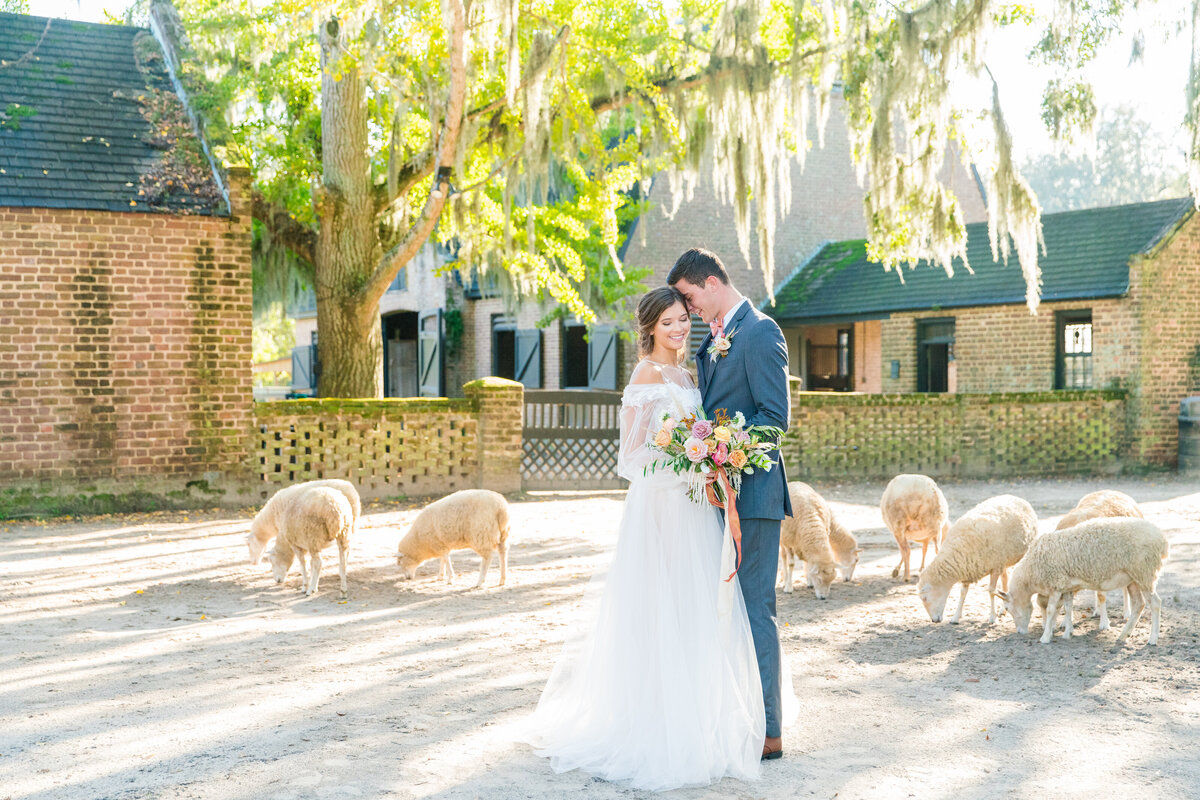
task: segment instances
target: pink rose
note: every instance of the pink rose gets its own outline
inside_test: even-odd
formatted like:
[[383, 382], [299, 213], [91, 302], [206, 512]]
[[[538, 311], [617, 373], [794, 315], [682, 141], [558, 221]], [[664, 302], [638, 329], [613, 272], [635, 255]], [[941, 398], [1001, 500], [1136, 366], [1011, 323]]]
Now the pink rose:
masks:
[[719, 443], [716, 449], [712, 456], [713, 462], [718, 466], [725, 464], [729, 457], [728, 449], [725, 443]]
[[701, 440], [693, 437], [686, 440], [684, 444], [685, 452], [688, 459], [694, 463], [702, 461], [707, 455], [708, 449], [706, 444]]
[[702, 419], [698, 419], [693, 425], [691, 433], [692, 437], [702, 440], [707, 438], [713, 434], [713, 427], [710, 421]]
[[741, 443], [749, 442], [751, 438], [749, 434], [744, 431], [739, 431], [734, 434], [734, 441]]

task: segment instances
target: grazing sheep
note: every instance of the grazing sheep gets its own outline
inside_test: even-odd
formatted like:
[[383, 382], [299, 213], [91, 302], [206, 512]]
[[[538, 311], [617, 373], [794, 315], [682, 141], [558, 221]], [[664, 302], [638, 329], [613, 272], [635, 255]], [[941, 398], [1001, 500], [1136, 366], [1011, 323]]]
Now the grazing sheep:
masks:
[[[1100, 490], [1084, 496], [1072, 511], [1063, 516], [1056, 526], [1056, 531], [1076, 526], [1085, 520], [1102, 517], [1118, 517], [1145, 518], [1138, 504], [1129, 495], [1113, 490]], [[1096, 592], [1092, 610], [1092, 616], [1100, 615], [1099, 630], [1107, 630], [1110, 626], [1107, 610], [1106, 595], [1102, 592]], [[1046, 598], [1039, 595], [1039, 603], [1044, 610], [1046, 606]], [[1127, 618], [1130, 611], [1127, 602], [1125, 610]]]
[[805, 561], [806, 576], [818, 599], [826, 599], [839, 568], [847, 581], [852, 574], [860, 553], [855, 539], [833, 516], [829, 506], [821, 496], [807, 484], [800, 482], [789, 482], [788, 487], [794, 514], [782, 520], [780, 546], [784, 593], [793, 592], [793, 570], [797, 559]]
[[[349, 537], [353, 528], [354, 517], [351, 504], [341, 491], [325, 486], [317, 486], [295, 493], [277, 514], [278, 528], [275, 545], [268, 553], [276, 582], [282, 584], [294, 560], [298, 557], [304, 594], [309, 597], [317, 591], [321, 565], [320, 551], [333, 541], [338, 542], [340, 587], [343, 598], [347, 593], [346, 566]], [[306, 554], [311, 562], [311, 569], [306, 568]]]
[[487, 490], [461, 490], [432, 503], [420, 512], [407, 534], [400, 542], [397, 560], [405, 578], [413, 579], [419, 565], [430, 558], [441, 559], [440, 577], [444, 575], [448, 584], [454, 580], [454, 573], [450, 560], [450, 550], [470, 548], [480, 555], [482, 562], [476, 589], [484, 584], [493, 552], [499, 550], [500, 586], [504, 585], [506, 580], [509, 522], [507, 502], [501, 494]]
[[[1149, 597], [1152, 621], [1149, 643], [1156, 644], [1160, 625], [1161, 601], [1155, 590], [1158, 574], [1169, 550], [1165, 536], [1154, 524], [1143, 519], [1114, 517], [1087, 520], [1073, 527], [1048, 533], [1037, 539], [1014, 569], [1009, 592], [999, 594], [1013, 617], [1018, 633], [1027, 634], [1032, 610], [1032, 596], [1037, 593], [1048, 597], [1046, 621], [1040, 641], [1047, 644], [1053, 639], [1055, 611], [1065, 594], [1068, 607], [1073, 593], [1081, 589], [1108, 591], [1124, 588], [1129, 599], [1130, 613], [1116, 642], [1123, 641], [1139, 619]], [[1064, 637], [1072, 636], [1071, 616], [1068, 609]]]
[[988, 623], [996, 622], [995, 597], [997, 580], [1002, 579], [1007, 590], [1008, 584], [1007, 568], [1020, 560], [1039, 532], [1036, 513], [1027, 501], [1012, 495], [1001, 495], [984, 501], [963, 515], [954, 525], [946, 537], [944, 548], [920, 576], [918, 594], [933, 622], [940, 622], [949, 593], [954, 584], [962, 583], [959, 607], [950, 623], [960, 622], [968, 588], [987, 574], [991, 577], [989, 588], [991, 607]]
[[251, 564], [258, 563], [266, 546], [276, 535], [279, 527], [277, 516], [280, 510], [290, 502], [288, 498], [308, 488], [319, 487], [331, 488], [343, 493], [350, 505], [353, 519], [350, 534], [355, 534], [358, 519], [361, 514], [361, 502], [355, 487], [348, 481], [337, 479], [327, 479], [304, 482], [283, 488], [270, 498], [253, 520], [246, 541], [249, 548]]
[[924, 475], [910, 474], [901, 474], [892, 479], [886, 488], [881, 500], [881, 512], [885, 523], [895, 538], [900, 550], [900, 564], [893, 570], [892, 577], [898, 577], [902, 565], [906, 582], [910, 580], [910, 542], [919, 542], [922, 546], [921, 570], [924, 569], [928, 546], [932, 541], [936, 553], [949, 528], [949, 514], [946, 499], [934, 481]]

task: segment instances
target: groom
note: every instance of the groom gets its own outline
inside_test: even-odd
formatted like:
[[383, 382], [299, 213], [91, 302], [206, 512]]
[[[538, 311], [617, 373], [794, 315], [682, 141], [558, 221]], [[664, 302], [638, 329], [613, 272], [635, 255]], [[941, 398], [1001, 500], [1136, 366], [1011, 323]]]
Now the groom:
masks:
[[[666, 280], [686, 297], [689, 309], [710, 324], [712, 331], [703, 341], [696, 356], [703, 408], [710, 413], [723, 408], [729, 414], [744, 413], [747, 426], [766, 425], [787, 429], [789, 420], [788, 357], [786, 342], [777, 324], [757, 309], [731, 285], [727, 271], [716, 254], [696, 247], [681, 255]], [[780, 650], [776, 620], [776, 583], [781, 519], [792, 512], [783, 466], [776, 451], [772, 452], [775, 465], [769, 472], [758, 471], [743, 478], [736, 504], [742, 532], [742, 559], [738, 576], [747, 609], [761, 677], [766, 719], [766, 735], [763, 760], [782, 757], [781, 720]]]

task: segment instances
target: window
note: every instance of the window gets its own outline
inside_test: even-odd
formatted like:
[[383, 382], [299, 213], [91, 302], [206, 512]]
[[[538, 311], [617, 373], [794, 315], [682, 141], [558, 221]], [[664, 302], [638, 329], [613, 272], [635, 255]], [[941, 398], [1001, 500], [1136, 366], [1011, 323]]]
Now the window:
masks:
[[502, 315], [493, 315], [492, 322], [493, 337], [492, 344], [493, 375], [521, 382], [528, 389], [542, 389], [542, 364], [541, 331], [536, 329], [518, 330], [513, 319]]
[[806, 337], [807, 389], [814, 391], [853, 391], [853, 328], [814, 328], [809, 330]]
[[513, 380], [516, 374], [516, 358], [515, 343], [516, 327], [513, 319], [501, 315], [493, 315], [492, 320], [493, 343], [492, 354], [492, 375]]
[[1092, 349], [1092, 316], [1090, 310], [1056, 311], [1056, 365], [1055, 388], [1062, 390], [1080, 390], [1094, 388]]
[[955, 321], [951, 318], [917, 320], [917, 353], [918, 359], [917, 392], [947, 392], [949, 388], [949, 365], [954, 359]]
[[562, 388], [585, 388], [589, 385], [588, 374], [588, 351], [587, 330], [586, 326], [578, 324], [565, 324], [562, 329], [562, 345], [561, 349], [562, 363]]

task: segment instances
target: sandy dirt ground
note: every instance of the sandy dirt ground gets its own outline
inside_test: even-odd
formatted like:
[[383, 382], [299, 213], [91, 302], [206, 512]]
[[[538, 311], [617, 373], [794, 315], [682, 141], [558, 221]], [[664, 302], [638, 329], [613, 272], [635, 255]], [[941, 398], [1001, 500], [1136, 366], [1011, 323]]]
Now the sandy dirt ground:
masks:
[[[513, 537], [508, 585], [471, 590], [479, 559], [469, 552], [457, 555], [458, 581], [450, 587], [436, 581], [436, 562], [425, 564], [414, 583], [398, 581], [394, 550], [418, 505], [369, 505], [352, 548], [349, 600], [339, 601], [335, 562], [311, 600], [300, 595], [298, 573], [276, 586], [266, 565], [249, 565], [244, 539], [252, 511], [173, 513], [0, 524], [0, 800], [7, 798], [629, 798], [644, 794], [576, 772], [560, 775], [510, 737], [513, 722], [533, 708], [568, 628], [581, 624], [580, 603], [588, 577], [610, 559], [622, 504], [620, 493], [534, 495], [512, 503]], [[1114, 629], [1100, 633], [1091, 618], [1077, 624], [1075, 639], [1041, 646], [1037, 620], [1028, 637], [1017, 635], [1009, 618], [988, 626], [985, 588], [972, 589], [961, 625], [933, 625], [915, 595], [915, 587], [890, 578], [897, 552], [876, 505], [883, 486], [873, 483], [818, 486], [865, 547], [855, 582], [835, 584], [831, 599], [818, 602], [807, 588], [779, 598], [781, 633], [803, 712], [785, 732], [786, 759], [765, 765], [761, 780], [669, 792], [666, 797], [792, 798], [1195, 798], [1200, 792], [1200, 484], [1160, 478], [942, 484], [955, 517], [986, 497], [1012, 491], [1033, 503], [1045, 531], [1086, 492], [1106, 486], [1131, 493], [1171, 539], [1171, 556], [1159, 585], [1164, 610], [1160, 644], [1147, 647], [1148, 616], [1123, 646], [1113, 646], [1124, 615], [1110, 598]]]

